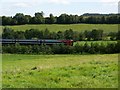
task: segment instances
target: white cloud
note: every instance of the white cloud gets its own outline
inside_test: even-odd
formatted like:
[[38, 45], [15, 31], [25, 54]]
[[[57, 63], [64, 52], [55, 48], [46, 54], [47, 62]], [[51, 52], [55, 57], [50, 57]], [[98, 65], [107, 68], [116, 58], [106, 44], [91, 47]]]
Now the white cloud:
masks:
[[110, 7], [108, 6], [114, 7], [118, 7], [118, 4], [119, 0], [101, 0], [101, 1], [103, 4], [103, 6]]
[[47, 2], [56, 3], [67, 4], [73, 2], [119, 2], [119, 0], [0, 0], [3, 2], [37, 2], [42, 3]]
[[110, 2], [117, 2], [118, 4], [119, 0], [69, 0], [72, 2], [99, 2], [104, 3], [107, 2], [105, 3]]
[[70, 0], [49, 0], [48, 2], [50, 3], [61, 4], [70, 4]]
[[99, 0], [102, 2], [114, 2], [118, 3], [120, 1], [118, 0]]
[[69, 5], [73, 3], [78, 3], [87, 2], [85, 3], [89, 2], [93, 2], [104, 3], [102, 4], [106, 5], [104, 4], [114, 6], [118, 6], [118, 1], [120, 0], [1, 0], [4, 4], [6, 3], [10, 3], [13, 5], [11, 6], [18, 7], [26, 8], [29, 7], [37, 5], [35, 4], [40, 4], [38, 5], [43, 4], [49, 3], [52, 4], [65, 5]]
[[[70, 4], [70, 3], [72, 0], [1, 0], [1, 2], [3, 2], [3, 3], [19, 3], [16, 6], [23, 6], [23, 7], [26, 6], [24, 3], [36, 4], [37, 3], [38, 4], [39, 3], [39, 4], [42, 4], [42, 3], [51, 3], [51, 4]], [[19, 4], [20, 3], [20, 4]]]
[[47, 0], [45, 0], [1, 0], [1, 2], [43, 2]]
[[16, 3], [12, 5], [16, 7], [21, 7], [25, 8], [31, 6], [29, 4], [25, 3]]

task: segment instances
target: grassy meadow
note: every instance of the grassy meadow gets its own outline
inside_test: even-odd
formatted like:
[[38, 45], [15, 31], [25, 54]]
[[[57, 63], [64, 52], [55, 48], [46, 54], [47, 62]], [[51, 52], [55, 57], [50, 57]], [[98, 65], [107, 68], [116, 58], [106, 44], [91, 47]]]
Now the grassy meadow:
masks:
[[13, 29], [14, 30], [20, 31], [24, 31], [32, 28], [33, 29], [45, 30], [47, 27], [51, 32], [55, 31], [54, 32], [60, 31], [64, 31], [70, 29], [74, 29], [72, 30], [83, 32], [81, 31], [96, 29], [98, 30], [99, 29], [103, 30], [105, 33], [112, 32], [117, 32], [118, 30], [118, 24], [43, 24], [33, 25], [35, 24], [31, 25], [30, 24], [28, 25], [21, 25], [7, 26], [2, 26], [4, 27], [8, 27]]
[[3, 83], [2, 81], [3, 88], [18, 88], [16, 87], [23, 88], [117, 88], [118, 86], [118, 54], [114, 54], [88, 55], [35, 55], [7, 54], [3, 54], [2, 58], [3, 58], [2, 68], [3, 68], [2, 74]]
[[[3, 54], [2, 57], [2, 85], [3, 88], [54, 88], [117, 88], [118, 86], [118, 54], [109, 54], [79, 55], [51, 55], [33, 55], [13, 54]], [[82, 32], [86, 30], [99, 29], [104, 30], [104, 33], [115, 32], [119, 31], [118, 30], [118, 24], [65, 24], [54, 24], [50, 25], [46, 24], [40, 24], [36, 25], [22, 25], [6, 26], [2, 26], [3, 28], [6, 27], [12, 28], [13, 30], [20, 31], [24, 31], [32, 28], [33, 29], [45, 30], [47, 27], [51, 32], [64, 31], [68, 29], [72, 29], [76, 31]], [[117, 41], [81, 41], [79, 42], [75, 42], [74, 45], [77, 43], [82, 44], [82, 45], [86, 43], [91, 44], [91, 42], [100, 44], [102, 43], [106, 45], [108, 43], [117, 43]]]

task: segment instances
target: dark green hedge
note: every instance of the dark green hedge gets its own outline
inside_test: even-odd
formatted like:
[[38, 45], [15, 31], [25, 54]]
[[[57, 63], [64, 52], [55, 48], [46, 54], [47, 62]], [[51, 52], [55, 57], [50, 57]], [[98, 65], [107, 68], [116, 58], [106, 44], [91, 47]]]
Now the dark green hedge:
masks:
[[103, 43], [99, 44], [95, 43], [91, 43], [91, 45], [86, 43], [83, 45], [77, 44], [73, 46], [60, 45], [54, 45], [50, 46], [46, 45], [28, 45], [28, 46], [16, 44], [17, 45], [3, 45], [2, 48], [2, 53], [20, 54], [107, 54], [120, 53], [120, 41], [117, 42], [119, 43], [108, 43], [107, 45], [101, 44]]

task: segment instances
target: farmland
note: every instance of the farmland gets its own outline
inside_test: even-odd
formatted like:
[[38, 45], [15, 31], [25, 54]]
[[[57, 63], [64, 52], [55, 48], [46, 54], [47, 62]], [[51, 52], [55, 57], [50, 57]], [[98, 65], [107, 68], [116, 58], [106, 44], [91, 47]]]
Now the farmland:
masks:
[[117, 88], [118, 86], [118, 72], [117, 74], [118, 68], [118, 54], [114, 54], [88, 55], [36, 55], [8, 54], [3, 54], [3, 75], [2, 77], [3, 81], [2, 86], [3, 84], [3, 88], [18, 88], [16, 87], [23, 88]]
[[[80, 3], [78, 1], [76, 5], [72, 5], [77, 2], [72, 1], [72, 4], [62, 6], [63, 3], [57, 4], [58, 9], [57, 10], [56, 6], [54, 2], [47, 2], [46, 0], [42, 4], [38, 2], [37, 4], [31, 4], [29, 8], [16, 6], [11, 9], [10, 8], [13, 3], [9, 4], [5, 4], [7, 8], [5, 10], [13, 10], [13, 13], [17, 13], [14, 16], [1, 16], [2, 25], [0, 27], [1, 37], [2, 37], [1, 41], [2, 45], [0, 47], [2, 48], [1, 50], [1, 69], [0, 73], [2, 78], [0, 88], [9, 88], [13, 89], [22, 88], [81, 88], [118, 88], [118, 55], [120, 52], [120, 31], [118, 31], [118, 25], [120, 25], [120, 15], [116, 13], [107, 14], [91, 13], [85, 11], [85, 9], [81, 11], [81, 8], [72, 6], [76, 6]], [[49, 11], [53, 10], [58, 12], [61, 11], [60, 7], [65, 8], [65, 12], [60, 15], [61, 16], [56, 16], [56, 12], [51, 12], [48, 17], [48, 12], [45, 14], [43, 11], [39, 12], [36, 10], [43, 6], [43, 10], [48, 11], [47, 9], [49, 8], [47, 4], [52, 5]], [[77, 8], [82, 13], [87, 12], [82, 15], [77, 15]], [[97, 3], [93, 3], [93, 5], [100, 7], [104, 5]], [[34, 16], [31, 16], [33, 10], [38, 12], [34, 12]], [[86, 4], [81, 6], [86, 8], [85, 5], [90, 6], [90, 5]], [[88, 7], [91, 11], [93, 7]], [[69, 8], [74, 8], [74, 10], [72, 9], [68, 11]], [[28, 14], [30, 10], [31, 14], [29, 16]], [[73, 11], [76, 15], [72, 15]], [[67, 12], [71, 12], [71, 14], [67, 14]], [[10, 15], [9, 12], [5, 14]], [[93, 11], [96, 12], [97, 8]], [[21, 12], [22, 10], [25, 14]]]
[[[40, 52], [40, 50], [45, 51], [41, 49], [37, 49], [40, 53], [30, 53], [29, 55], [26, 55], [26, 51], [28, 50], [29, 54], [29, 50], [33, 51], [33, 49], [29, 48], [30, 49], [21, 49], [25, 47], [16, 46], [17, 49], [19, 53], [21, 52], [18, 50], [24, 50], [25, 54], [15, 54], [17, 53], [11, 54], [3, 54], [3, 61], [2, 65], [3, 69], [3, 74], [2, 78], [3, 80], [2, 84], [3, 88], [54, 88], [117, 88], [118, 86], [118, 72], [117, 74], [118, 68], [118, 54], [93, 54], [89, 55], [91, 50], [91, 52], [95, 52], [95, 48], [90, 49], [89, 52], [87, 50], [85, 53], [87, 52], [87, 55], [84, 54], [80, 55], [77, 52], [76, 55], [72, 54], [62, 54], [56, 55], [58, 54], [52, 55], [38, 55], [42, 52]], [[58, 24], [51, 24], [53, 25], [47, 24], [40, 24], [36, 25], [22, 25], [6, 26], [2, 26], [11, 28], [16, 31], [24, 31], [29, 29], [33, 29], [44, 30], [47, 28], [50, 32], [64, 31], [68, 29], [72, 29], [75, 31], [83, 32], [86, 30], [90, 30], [95, 29], [99, 30], [99, 29], [104, 31], [104, 33], [115, 32], [119, 31], [118, 30], [118, 25], [116, 24]], [[80, 41], [74, 43], [74, 45], [77, 43], [83, 45], [87, 42], [91, 46], [91, 42], [94, 43], [107, 45], [109, 43], [117, 43], [117, 41], [106, 41], [102, 40], [104, 41]], [[69, 49], [64, 49], [67, 50], [73, 50], [73, 48]], [[110, 47], [108, 50], [114, 49]], [[37, 55], [30, 55], [31, 54], [39, 54]], [[16, 49], [9, 49], [13, 51]], [[104, 51], [107, 50], [106, 46]], [[52, 49], [48, 49], [51, 50], [52, 52]]]
[[11, 29], [19, 31], [23, 31], [33, 28], [31, 29], [45, 30], [46, 28], [52, 32], [63, 31], [67, 30], [68, 29], [73, 29], [73, 30], [81, 32], [87, 30], [97, 29], [98, 31], [98, 29], [102, 30], [106, 33], [113, 32], [117, 32], [118, 30], [118, 24], [51, 24], [53, 25], [49, 24], [40, 24], [36, 25], [32, 24], [33, 25], [20, 25], [8, 26], [4, 26], [6, 27], [13, 28]]

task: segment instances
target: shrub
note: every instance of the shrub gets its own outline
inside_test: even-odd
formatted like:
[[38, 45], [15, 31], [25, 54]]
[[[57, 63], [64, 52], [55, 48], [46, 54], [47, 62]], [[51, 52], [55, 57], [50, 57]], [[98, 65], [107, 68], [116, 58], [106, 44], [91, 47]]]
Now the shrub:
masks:
[[23, 54], [84, 54], [82, 53], [96, 54], [98, 53], [105, 54], [120, 53], [120, 47], [119, 49], [120, 43], [120, 41], [117, 42], [119, 43], [112, 43], [114, 44], [109, 43], [106, 45], [102, 43], [100, 45], [96, 43], [91, 43], [91, 45], [90, 45], [87, 43], [86, 43], [83, 45], [78, 44], [78, 43], [74, 46], [70, 46], [62, 44], [59, 44], [58, 46], [58, 44], [50, 46], [48, 45], [27, 45], [29, 46], [25, 45], [21, 45], [17, 44], [13, 45], [3, 45], [2, 48], [2, 53], [9, 53], [14, 54], [12, 53]]

